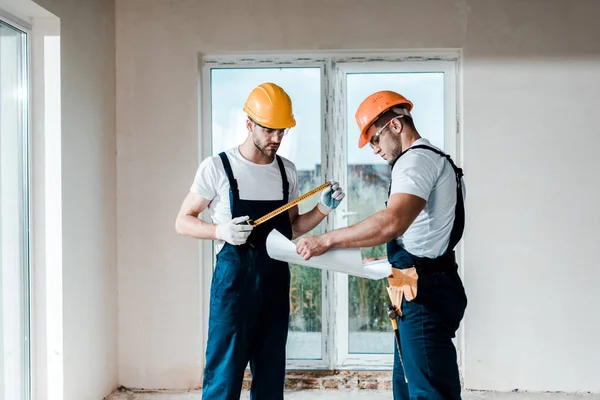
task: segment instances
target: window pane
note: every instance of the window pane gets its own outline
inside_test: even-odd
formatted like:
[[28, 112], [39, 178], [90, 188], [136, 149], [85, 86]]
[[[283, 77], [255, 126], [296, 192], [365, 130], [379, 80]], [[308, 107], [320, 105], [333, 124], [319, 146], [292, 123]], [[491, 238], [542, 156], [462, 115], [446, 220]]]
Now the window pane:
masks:
[[[347, 75], [347, 99], [348, 187], [348, 210], [357, 213], [348, 218], [348, 224], [354, 224], [385, 208], [391, 170], [387, 163], [378, 156], [374, 155], [370, 147], [358, 148], [359, 131], [354, 118], [354, 114], [360, 103], [369, 95], [380, 90], [393, 90], [402, 94], [415, 104], [412, 114], [418, 131], [434, 145], [444, 149], [444, 73], [359, 73]], [[390, 335], [391, 325], [383, 307], [390, 301], [386, 289], [387, 279], [376, 281], [348, 276], [348, 327], [349, 353], [393, 353], [393, 342]], [[363, 257], [378, 257], [386, 254], [385, 246], [362, 249]]]
[[[217, 154], [222, 151], [240, 144], [246, 139], [248, 133], [245, 127], [246, 115], [242, 110], [247, 97], [254, 87], [265, 82], [273, 82], [285, 89], [292, 99], [294, 113], [297, 123], [284, 138], [278, 154], [294, 162], [297, 168], [300, 195], [323, 183], [321, 176], [321, 68], [291, 68], [251, 68], [211, 69], [212, 153]], [[291, 265], [291, 312], [287, 351], [288, 359], [322, 359], [322, 275], [320, 269]], [[300, 213], [313, 209], [319, 199], [317, 195], [299, 204]], [[311, 233], [318, 234], [323, 229], [322, 224]]]
[[29, 269], [28, 256], [27, 173], [26, 166], [27, 128], [26, 43], [26, 34], [0, 21], [0, 398], [9, 399], [17, 399], [28, 398], [29, 366], [29, 322], [28, 285]]

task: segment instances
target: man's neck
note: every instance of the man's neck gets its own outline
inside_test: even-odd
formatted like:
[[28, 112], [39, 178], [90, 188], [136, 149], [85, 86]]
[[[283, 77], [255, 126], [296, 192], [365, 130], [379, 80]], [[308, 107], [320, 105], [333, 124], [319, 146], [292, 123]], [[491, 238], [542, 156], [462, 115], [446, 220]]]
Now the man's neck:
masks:
[[411, 132], [404, 135], [401, 138], [402, 152], [406, 151], [409, 148], [418, 140], [422, 138], [421, 137], [417, 132]]
[[252, 140], [248, 139], [237, 148], [243, 158], [247, 160], [256, 164], [268, 164], [273, 163], [274, 157], [270, 157], [265, 155], [257, 149]]
[[400, 152], [394, 160], [389, 163], [389, 164], [393, 169], [393, 167], [402, 154], [410, 148], [417, 140], [421, 139], [420, 135], [418, 133], [414, 132], [407, 132], [401, 136], [400, 142], [402, 147]]

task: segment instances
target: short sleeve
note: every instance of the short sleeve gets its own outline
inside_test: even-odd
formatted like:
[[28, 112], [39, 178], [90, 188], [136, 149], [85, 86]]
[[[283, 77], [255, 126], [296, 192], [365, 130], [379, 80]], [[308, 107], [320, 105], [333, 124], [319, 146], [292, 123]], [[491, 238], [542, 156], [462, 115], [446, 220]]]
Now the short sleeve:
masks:
[[418, 151], [411, 151], [403, 155], [393, 168], [391, 190], [390, 195], [398, 193], [404, 193], [417, 196], [427, 201], [439, 175], [439, 166], [431, 157]]
[[190, 191], [208, 200], [213, 200], [217, 194], [217, 189], [218, 175], [214, 157], [209, 157], [202, 162], [198, 168], [193, 182]]

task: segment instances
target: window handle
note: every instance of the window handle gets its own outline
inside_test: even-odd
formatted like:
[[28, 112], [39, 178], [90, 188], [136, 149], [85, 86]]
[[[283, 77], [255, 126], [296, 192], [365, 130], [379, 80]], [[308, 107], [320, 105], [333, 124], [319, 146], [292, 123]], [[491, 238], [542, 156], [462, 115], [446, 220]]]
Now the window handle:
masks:
[[345, 218], [352, 215], [356, 215], [358, 212], [354, 211], [348, 211], [342, 210], [338, 213], [341, 218]]

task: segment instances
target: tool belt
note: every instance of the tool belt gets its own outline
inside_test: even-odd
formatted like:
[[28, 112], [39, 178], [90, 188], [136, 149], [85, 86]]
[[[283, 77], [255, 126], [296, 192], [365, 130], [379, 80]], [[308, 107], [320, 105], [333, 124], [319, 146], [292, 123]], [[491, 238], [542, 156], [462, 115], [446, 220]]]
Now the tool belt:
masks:
[[419, 259], [413, 267], [402, 269], [396, 268], [392, 268], [392, 274], [388, 278], [388, 282], [389, 286], [386, 288], [391, 301], [396, 310], [397, 316], [402, 316], [402, 301], [404, 297], [409, 302], [414, 300], [417, 296], [419, 275], [437, 272], [447, 272], [456, 271], [457, 267], [454, 252], [451, 252], [434, 259]]
[[412, 301], [416, 297], [418, 288], [418, 275], [416, 267], [410, 267], [412, 268], [402, 269], [392, 268], [392, 274], [388, 278], [388, 282], [389, 286], [386, 288], [389, 296], [398, 316], [402, 316], [402, 300], [404, 297], [408, 301]]

